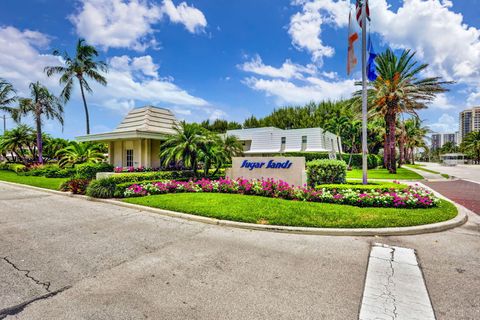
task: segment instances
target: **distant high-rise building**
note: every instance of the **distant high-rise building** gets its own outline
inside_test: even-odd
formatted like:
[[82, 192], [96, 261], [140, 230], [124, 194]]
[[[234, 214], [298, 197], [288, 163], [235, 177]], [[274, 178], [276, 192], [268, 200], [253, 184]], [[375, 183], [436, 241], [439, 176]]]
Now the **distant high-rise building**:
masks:
[[441, 148], [442, 144], [442, 134], [438, 133], [433, 133], [431, 137], [431, 149], [434, 150]]
[[459, 119], [459, 143], [461, 143], [467, 134], [473, 131], [480, 131], [480, 106], [464, 110], [464, 111], [460, 112]]
[[432, 150], [439, 149], [444, 146], [446, 142], [451, 142], [455, 145], [459, 144], [458, 138], [460, 133], [456, 132], [454, 133], [433, 133], [431, 137], [431, 148]]

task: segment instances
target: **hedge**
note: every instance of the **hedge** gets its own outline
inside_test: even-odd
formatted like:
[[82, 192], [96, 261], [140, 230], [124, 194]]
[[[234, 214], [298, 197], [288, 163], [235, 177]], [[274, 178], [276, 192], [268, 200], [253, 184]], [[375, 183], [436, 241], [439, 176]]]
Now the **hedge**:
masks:
[[387, 192], [392, 189], [399, 190], [403, 190], [408, 188], [408, 186], [404, 184], [400, 184], [391, 182], [380, 182], [376, 183], [374, 182], [370, 182], [366, 185], [364, 185], [360, 182], [353, 182], [355, 183], [337, 184], [325, 184], [317, 185], [316, 188], [318, 191], [323, 189], [331, 191], [338, 190], [346, 190], [348, 189], [353, 190], [368, 191], [379, 190], [382, 192]]
[[78, 176], [84, 179], [93, 179], [95, 178], [97, 173], [100, 172], [113, 172], [113, 166], [108, 163], [104, 162], [100, 163], [87, 163], [79, 164], [75, 166], [76, 172]]
[[338, 160], [319, 159], [307, 162], [307, 179], [308, 183], [311, 187], [315, 187], [316, 185], [328, 183], [343, 184], [346, 180], [346, 169], [347, 165], [344, 161]]
[[[291, 157], [305, 157], [306, 162], [314, 160], [325, 159], [329, 159], [329, 152], [289, 152], [284, 154], [284, 156]], [[381, 157], [377, 155], [373, 154], [367, 154], [367, 163], [368, 169], [374, 169], [381, 165], [383, 161]], [[361, 168], [363, 159], [362, 158], [362, 154], [353, 154], [352, 157], [351, 166], [355, 168]], [[350, 158], [350, 154], [342, 154], [343, 161], [348, 164]]]

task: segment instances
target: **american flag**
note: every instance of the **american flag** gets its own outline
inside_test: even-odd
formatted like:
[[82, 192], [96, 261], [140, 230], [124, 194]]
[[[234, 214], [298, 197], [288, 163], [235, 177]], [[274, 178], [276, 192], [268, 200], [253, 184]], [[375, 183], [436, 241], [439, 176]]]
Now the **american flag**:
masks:
[[[357, 0], [356, 3], [356, 18], [358, 23], [362, 28], [362, 16], [363, 0]], [[364, 0], [366, 1], [366, 17], [369, 21], [370, 19], [370, 14], [369, 9], [368, 0]]]

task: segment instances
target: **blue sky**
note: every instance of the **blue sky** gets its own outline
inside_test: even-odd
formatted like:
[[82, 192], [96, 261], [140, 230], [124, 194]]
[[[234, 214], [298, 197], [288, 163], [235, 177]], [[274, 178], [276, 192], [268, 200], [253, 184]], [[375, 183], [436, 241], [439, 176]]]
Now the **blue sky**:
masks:
[[[77, 38], [82, 37], [99, 49], [102, 59], [109, 62], [108, 86], [104, 88], [94, 85], [95, 94], [87, 96], [91, 114], [92, 132], [104, 132], [114, 128], [129, 109], [147, 104], [170, 108], [179, 118], [191, 121], [220, 118], [242, 122], [249, 115], [263, 116], [283, 105], [301, 105], [307, 102], [348, 97], [355, 88], [353, 84], [360, 76], [359, 66], [349, 78], [345, 75], [346, 45], [349, 1], [335, 0], [267, 0], [221, 1], [193, 0], [184, 2], [173, 0], [80, 0], [76, 1], [32, 0], [27, 1], [3, 0], [0, 15], [0, 76], [12, 82], [21, 96], [28, 95], [28, 83], [39, 80], [58, 94], [61, 89], [56, 78], [46, 78], [42, 71], [44, 66], [61, 63], [51, 53], [53, 49], [66, 50], [72, 54]], [[431, 64], [428, 73], [456, 81], [450, 92], [442, 95], [421, 115], [435, 131], [456, 131], [459, 111], [471, 105], [480, 105], [480, 20], [477, 15], [480, 0], [459, 1], [437, 0], [370, 0], [372, 40], [378, 52], [388, 47], [398, 50], [409, 48], [418, 51], [418, 60]], [[47, 122], [44, 129], [54, 135], [71, 138], [85, 133], [84, 116], [79, 90], [75, 88], [72, 99], [66, 106], [64, 131], [57, 123]], [[355, 53], [361, 58], [358, 46]]]

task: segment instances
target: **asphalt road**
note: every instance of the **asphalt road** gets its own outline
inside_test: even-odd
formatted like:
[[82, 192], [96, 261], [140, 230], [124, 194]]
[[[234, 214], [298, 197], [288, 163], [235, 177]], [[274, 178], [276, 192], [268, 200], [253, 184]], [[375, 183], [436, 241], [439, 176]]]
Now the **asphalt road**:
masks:
[[309, 319], [357, 319], [361, 302], [367, 263], [371, 244], [377, 242], [416, 249], [437, 319], [480, 319], [480, 216], [472, 216], [466, 225], [446, 232], [416, 236], [388, 237], [339, 237], [295, 235], [233, 229], [174, 219], [126, 208], [22, 188], [0, 183], [0, 318], [15, 319]]

